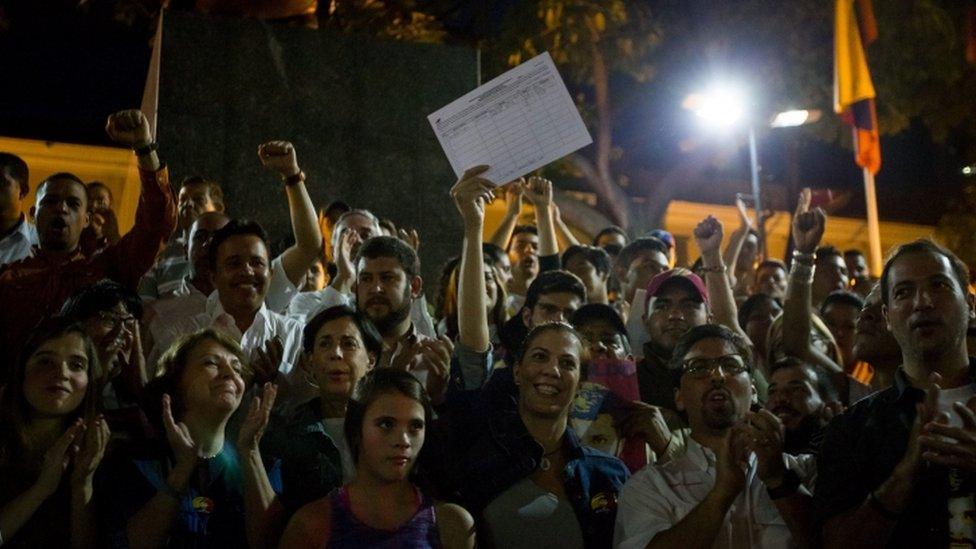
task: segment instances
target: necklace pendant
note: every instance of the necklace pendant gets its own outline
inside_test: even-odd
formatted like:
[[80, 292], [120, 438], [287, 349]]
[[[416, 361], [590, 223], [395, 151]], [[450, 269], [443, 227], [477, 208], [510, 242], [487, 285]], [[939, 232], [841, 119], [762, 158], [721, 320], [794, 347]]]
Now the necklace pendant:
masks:
[[543, 471], [548, 471], [550, 467], [550, 462], [548, 458], [546, 457], [542, 457], [540, 461], [540, 469]]

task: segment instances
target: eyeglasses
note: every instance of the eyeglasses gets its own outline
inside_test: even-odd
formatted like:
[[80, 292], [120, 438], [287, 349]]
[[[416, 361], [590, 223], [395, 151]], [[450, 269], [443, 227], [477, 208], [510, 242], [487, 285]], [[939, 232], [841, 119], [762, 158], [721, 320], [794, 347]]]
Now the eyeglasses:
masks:
[[683, 362], [683, 374], [698, 379], [703, 379], [711, 376], [716, 370], [720, 370], [723, 376], [735, 376], [740, 374], [749, 372], [750, 368], [744, 361], [743, 356], [736, 354], [732, 354], [714, 358], [691, 358]]

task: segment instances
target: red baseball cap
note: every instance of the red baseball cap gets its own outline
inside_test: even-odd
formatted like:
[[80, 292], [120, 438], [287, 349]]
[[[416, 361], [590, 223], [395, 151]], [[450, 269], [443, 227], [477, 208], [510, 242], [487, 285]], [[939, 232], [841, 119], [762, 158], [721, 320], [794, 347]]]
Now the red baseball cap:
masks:
[[651, 279], [646, 289], [646, 296], [644, 306], [644, 310], [646, 311], [650, 299], [658, 294], [669, 284], [680, 283], [684, 284], [700, 296], [703, 303], [708, 304], [708, 293], [705, 284], [701, 278], [689, 269], [679, 267], [658, 274]]

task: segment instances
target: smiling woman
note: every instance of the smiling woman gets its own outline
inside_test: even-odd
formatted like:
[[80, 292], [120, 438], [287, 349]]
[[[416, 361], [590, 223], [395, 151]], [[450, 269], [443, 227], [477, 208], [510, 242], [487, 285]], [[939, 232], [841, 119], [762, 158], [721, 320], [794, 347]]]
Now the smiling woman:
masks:
[[[92, 506], [93, 478], [108, 442], [109, 432], [107, 424], [101, 416], [94, 417], [94, 382], [90, 374], [98, 367], [97, 351], [82, 327], [54, 321], [36, 329], [33, 337], [27, 343], [14, 373], [14, 382], [4, 391], [0, 402], [0, 470], [0, 543], [21, 547], [64, 546], [70, 541], [73, 547], [94, 546], [94, 515]], [[70, 482], [61, 482], [70, 463], [71, 467]]]
[[127, 456], [120, 455], [106, 474], [105, 514], [112, 545], [146, 546], [192, 546], [233, 547], [266, 545], [271, 520], [280, 508], [276, 496], [278, 485], [276, 468], [266, 471], [257, 448], [277, 393], [274, 386], [266, 383], [262, 396], [254, 398], [246, 418], [240, 428], [236, 446], [225, 441], [225, 431], [228, 420], [241, 403], [245, 388], [242, 376], [245, 367], [244, 354], [236, 342], [213, 330], [205, 330], [189, 336], [172, 347], [161, 360], [159, 374], [147, 388], [149, 402], [161, 402], [162, 408], [151, 414], [166, 437], [168, 448], [132, 448]]
[[502, 395], [480, 389], [452, 394], [438, 411], [437, 434], [423, 460], [432, 482], [446, 493], [457, 494], [463, 504], [475, 514], [481, 532], [490, 546], [505, 547], [552, 546], [552, 532], [559, 532], [561, 547], [602, 546], [612, 537], [615, 518], [614, 502], [629, 474], [619, 459], [582, 445], [571, 429], [567, 429], [568, 415], [581, 379], [582, 338], [571, 325], [560, 322], [541, 323], [529, 332], [515, 361], [513, 376], [518, 389], [517, 412], [497, 400]]

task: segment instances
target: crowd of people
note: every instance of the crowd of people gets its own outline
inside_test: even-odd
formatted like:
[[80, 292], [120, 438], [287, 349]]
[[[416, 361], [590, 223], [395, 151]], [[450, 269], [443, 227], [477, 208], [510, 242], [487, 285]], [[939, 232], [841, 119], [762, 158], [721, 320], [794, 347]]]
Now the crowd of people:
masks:
[[[44, 177], [29, 205], [29, 166], [13, 153], [0, 155], [0, 545], [12, 547], [788, 547], [972, 547], [976, 542], [976, 377], [967, 339], [976, 316], [968, 269], [954, 254], [929, 239], [905, 243], [891, 251], [879, 280], [870, 277], [863, 254], [823, 243], [826, 216], [803, 191], [792, 224], [793, 253], [786, 262], [762, 255], [755, 224], [740, 202], [740, 225], [727, 238], [722, 223], [710, 215], [693, 230], [700, 256], [692, 265], [676, 266], [675, 238], [661, 228], [637, 237], [611, 226], [581, 244], [560, 217], [551, 181], [534, 175], [499, 187], [483, 177], [488, 166], [471, 167], [449, 190], [464, 231], [456, 258], [444, 264], [437, 288], [424, 284], [418, 253], [422, 236], [338, 199], [315, 211], [294, 145], [278, 140], [259, 146], [258, 161], [282, 180], [295, 242], [275, 255], [262, 225], [227, 211], [220, 181], [190, 176], [173, 188], [144, 115], [131, 109], [108, 117], [107, 134], [136, 155], [142, 187], [133, 228], [120, 236], [109, 188], [65, 172]], [[485, 207], [502, 199], [507, 209], [496, 231], [485, 234]], [[522, 225], [524, 200], [531, 204], [535, 223]]]

